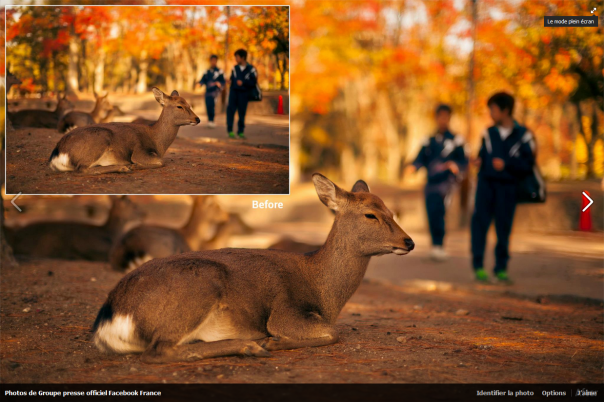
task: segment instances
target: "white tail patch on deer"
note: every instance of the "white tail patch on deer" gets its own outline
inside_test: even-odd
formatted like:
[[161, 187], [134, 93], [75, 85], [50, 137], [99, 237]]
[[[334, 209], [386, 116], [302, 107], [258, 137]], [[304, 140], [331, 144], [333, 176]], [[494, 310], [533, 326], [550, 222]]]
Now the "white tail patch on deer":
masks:
[[153, 259], [153, 257], [149, 255], [144, 255], [141, 257], [136, 257], [131, 261], [129, 262], [127, 272], [131, 271], [137, 268], [147, 262]]
[[70, 161], [69, 155], [65, 153], [61, 153], [56, 157], [50, 160], [50, 165], [51, 169], [55, 171], [65, 172], [68, 171], [73, 171], [74, 169]]
[[107, 321], [101, 324], [96, 331], [94, 337], [94, 343], [100, 350], [105, 352], [126, 353], [134, 353], [144, 351], [146, 344], [137, 337], [135, 333], [135, 325], [131, 315], [118, 315], [113, 317], [111, 321]]

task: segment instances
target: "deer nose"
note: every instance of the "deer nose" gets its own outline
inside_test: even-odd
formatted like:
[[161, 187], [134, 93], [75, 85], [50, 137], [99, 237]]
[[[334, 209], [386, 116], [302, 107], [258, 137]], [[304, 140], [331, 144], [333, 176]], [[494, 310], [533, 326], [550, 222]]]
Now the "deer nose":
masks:
[[200, 124], [198, 123], [200, 123], [200, 118], [198, 117], [195, 118], [196, 123]]
[[409, 251], [413, 250], [415, 246], [415, 244], [413, 240], [409, 238], [404, 240], [405, 245]]

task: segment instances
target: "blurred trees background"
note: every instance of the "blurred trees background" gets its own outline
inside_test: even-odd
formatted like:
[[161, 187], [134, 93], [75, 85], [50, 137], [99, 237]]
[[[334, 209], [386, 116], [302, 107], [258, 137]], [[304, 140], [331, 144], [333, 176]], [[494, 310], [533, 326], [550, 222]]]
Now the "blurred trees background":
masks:
[[[517, 98], [516, 119], [537, 134], [539, 162], [549, 179], [602, 177], [604, 161], [602, 149], [603, 136], [602, 19], [599, 28], [543, 28], [543, 15], [589, 15], [592, 8], [602, 4], [597, 1], [516, 0], [476, 0], [476, 19], [472, 15], [472, 0], [409, 0], [392, 2], [371, 0], [354, 2], [334, 1], [305, 1], [292, 3], [292, 153], [299, 156], [301, 170], [293, 174], [297, 176], [321, 170], [351, 183], [359, 177], [398, 184], [402, 166], [413, 159], [423, 136], [431, 135], [434, 107], [442, 101], [454, 106], [453, 130], [466, 137], [475, 156], [481, 133], [490, 123], [485, 102], [493, 92], [504, 90], [513, 93]], [[474, 48], [474, 69], [470, 76], [470, 59]], [[473, 26], [476, 30], [475, 42], [472, 37]], [[471, 86], [475, 97], [469, 97]]]
[[[133, 7], [56, 6], [52, 7], [7, 7], [7, 61], [11, 66], [12, 72], [23, 81], [19, 89], [24, 94], [44, 94], [64, 90], [76, 96], [79, 92], [103, 91], [145, 93], [151, 84], [189, 92], [208, 66], [209, 55], [216, 54], [220, 57], [219, 66], [228, 72], [234, 63], [233, 52], [240, 47], [248, 50], [248, 61], [257, 67], [260, 85], [266, 89], [287, 89], [289, 80], [288, 74], [289, 12], [288, 7], [192, 7], [188, 6], [158, 7], [153, 6]], [[225, 65], [225, 48], [230, 48]]]

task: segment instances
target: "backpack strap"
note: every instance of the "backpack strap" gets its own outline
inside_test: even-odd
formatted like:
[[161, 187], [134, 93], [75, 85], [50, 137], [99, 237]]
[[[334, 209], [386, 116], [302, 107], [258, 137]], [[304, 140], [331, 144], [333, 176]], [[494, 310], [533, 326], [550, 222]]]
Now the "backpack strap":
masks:
[[533, 136], [531, 132], [524, 127], [520, 126], [516, 126], [515, 129], [521, 130], [522, 136], [519, 141], [514, 144], [510, 149], [509, 154], [510, 157], [517, 155], [521, 146], [526, 143], [530, 143], [532, 149], [534, 152], [534, 143], [532, 142]]

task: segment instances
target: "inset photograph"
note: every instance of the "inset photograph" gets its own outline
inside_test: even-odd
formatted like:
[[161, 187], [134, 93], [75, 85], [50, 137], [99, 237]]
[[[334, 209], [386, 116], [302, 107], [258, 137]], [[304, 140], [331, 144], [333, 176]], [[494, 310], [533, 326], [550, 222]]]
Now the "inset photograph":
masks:
[[219, 6], [8, 6], [6, 17], [6, 194], [289, 194], [289, 7]]

